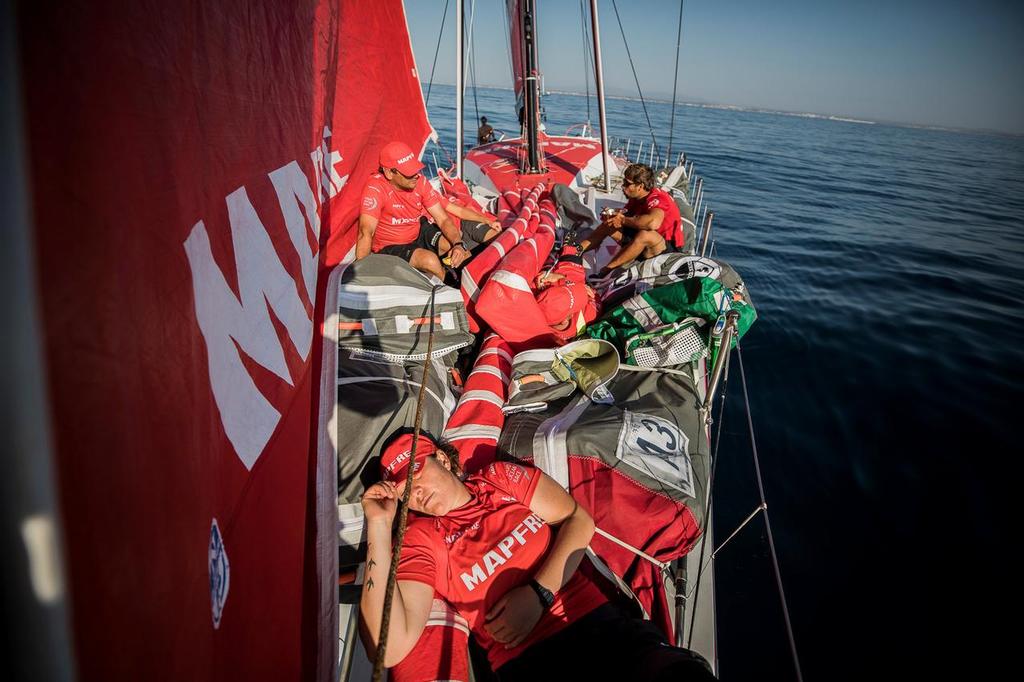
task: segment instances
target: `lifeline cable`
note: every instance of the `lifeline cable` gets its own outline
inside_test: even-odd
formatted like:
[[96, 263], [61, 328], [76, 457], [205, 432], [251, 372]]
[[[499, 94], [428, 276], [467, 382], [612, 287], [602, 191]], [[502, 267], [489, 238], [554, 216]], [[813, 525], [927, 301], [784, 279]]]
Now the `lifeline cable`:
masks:
[[768, 542], [784, 617], [787, 634], [798, 682], [803, 682], [802, 673], [787, 603], [782, 582], [777, 555], [767, 509], [764, 488], [758, 456], [746, 382], [741, 350], [738, 343], [736, 349], [738, 355], [742, 386], [752, 450], [761, 506], [764, 516]]
[[431, 291], [430, 306], [430, 322], [426, 354], [416, 406], [412, 447], [399, 513], [399, 522], [396, 541], [393, 548], [387, 583], [380, 630], [372, 677], [373, 682], [380, 682], [382, 679], [393, 598], [397, 583], [397, 569], [407, 524], [408, 512], [408, 504], [411, 493], [417, 446], [421, 429], [422, 409], [432, 357], [432, 350], [435, 327], [435, 295], [441, 285], [434, 285]]

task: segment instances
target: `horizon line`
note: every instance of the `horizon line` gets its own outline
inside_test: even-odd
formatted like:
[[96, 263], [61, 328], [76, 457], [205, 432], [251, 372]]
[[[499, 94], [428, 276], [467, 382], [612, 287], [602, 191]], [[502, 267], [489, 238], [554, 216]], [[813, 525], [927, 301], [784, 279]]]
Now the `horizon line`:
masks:
[[[842, 114], [832, 114], [817, 112], [774, 109], [752, 105], [741, 105], [703, 101], [682, 101], [676, 102], [685, 106], [770, 114], [819, 119], [868, 125], [880, 125], [950, 132], [975, 133], [982, 133], [1019, 138], [1024, 138], [1024, 132], [1017, 132], [988, 128], [954, 126], [882, 119], [868, 119]], [[554, 94], [567, 96], [588, 97], [588, 93], [552, 88], [547, 88], [544, 94]], [[642, 101], [639, 96], [616, 95], [606, 94], [605, 98], [626, 101]], [[513, 87], [494, 85], [478, 85], [480, 89], [512, 91]], [[654, 97], [643, 97], [643, 101], [671, 104], [671, 100]], [[435, 84], [454, 88], [455, 84], [449, 83], [435, 82]], [[596, 97], [596, 93], [590, 93], [590, 97]]]

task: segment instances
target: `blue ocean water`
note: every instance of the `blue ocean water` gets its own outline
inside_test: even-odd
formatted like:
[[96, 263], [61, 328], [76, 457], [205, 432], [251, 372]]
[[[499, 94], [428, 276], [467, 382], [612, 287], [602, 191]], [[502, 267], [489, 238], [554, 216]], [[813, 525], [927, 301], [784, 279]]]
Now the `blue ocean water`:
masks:
[[[1024, 138], [684, 106], [677, 109], [674, 148], [685, 150], [705, 182], [705, 195], [715, 213], [716, 256], [731, 262], [745, 278], [760, 317], [741, 345], [765, 491], [804, 678], [835, 680], [929, 676], [939, 680], [992, 674], [1012, 643], [1011, 558], [1019, 533], [1011, 504], [1016, 499], [1020, 472], [1013, 444], [1024, 375], [1024, 311], [1019, 301], [1024, 275]], [[763, 521], [756, 518], [716, 559], [720, 671], [722, 680], [794, 679]], [[758, 500], [738, 367], [732, 367], [714, 499], [716, 536], [723, 540], [757, 506]], [[517, 131], [511, 91], [483, 90], [466, 96], [467, 128], [474, 133], [477, 108], [498, 130]], [[609, 100], [609, 134], [651, 142], [644, 113], [638, 101]], [[549, 132], [558, 133], [588, 117], [585, 97], [551, 95], [544, 99]], [[445, 147], [454, 148], [454, 89], [434, 84], [427, 109]], [[647, 102], [660, 147], [667, 143], [671, 105]]]

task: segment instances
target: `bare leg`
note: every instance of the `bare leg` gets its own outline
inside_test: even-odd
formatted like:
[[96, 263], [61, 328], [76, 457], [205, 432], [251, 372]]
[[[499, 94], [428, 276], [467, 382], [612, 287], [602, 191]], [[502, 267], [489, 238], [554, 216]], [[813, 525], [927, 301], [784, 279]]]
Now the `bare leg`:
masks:
[[654, 230], [640, 230], [633, 241], [621, 249], [605, 267], [605, 270], [611, 270], [634, 260], [642, 254], [646, 254], [649, 250], [653, 256], [665, 249], [664, 239]]
[[580, 252], [583, 253], [598, 248], [607, 237], [612, 236], [615, 241], [620, 242], [623, 234], [618, 230], [610, 225], [602, 223], [594, 230], [588, 238], [580, 241]]
[[445, 273], [437, 254], [425, 249], [417, 248], [413, 253], [410, 259], [410, 265], [419, 271], [433, 275], [439, 279], [443, 280]]

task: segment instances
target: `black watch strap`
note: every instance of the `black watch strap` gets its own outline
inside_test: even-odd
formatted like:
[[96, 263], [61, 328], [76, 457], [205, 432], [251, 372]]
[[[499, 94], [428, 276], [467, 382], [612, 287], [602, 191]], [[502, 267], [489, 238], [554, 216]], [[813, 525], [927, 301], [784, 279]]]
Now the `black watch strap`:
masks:
[[530, 586], [537, 595], [544, 609], [547, 609], [551, 607], [555, 601], [555, 597], [554, 593], [543, 586], [535, 580], [531, 580], [529, 584]]

